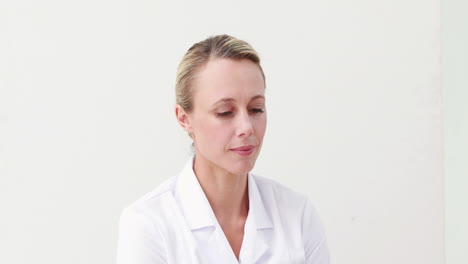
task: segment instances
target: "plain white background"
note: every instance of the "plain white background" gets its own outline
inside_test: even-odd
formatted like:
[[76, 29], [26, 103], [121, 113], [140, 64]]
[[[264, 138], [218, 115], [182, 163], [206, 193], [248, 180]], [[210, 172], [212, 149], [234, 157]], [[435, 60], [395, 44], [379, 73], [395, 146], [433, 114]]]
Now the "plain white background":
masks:
[[461, 0], [442, 1], [442, 75], [444, 126], [444, 153], [445, 213], [445, 243], [447, 264], [461, 264], [468, 263], [468, 154], [468, 48], [468, 18], [466, 14], [468, 7], [468, 2]]
[[176, 67], [186, 50], [194, 43], [214, 34], [228, 33], [250, 42], [260, 53], [267, 80], [268, 127], [263, 149], [254, 171], [309, 195], [319, 211], [326, 226], [333, 263], [362, 264], [444, 264], [444, 208], [441, 66], [441, 2], [416, 0], [348, 1], [143, 1], [139, 0], [31, 1], [1, 1], [0, 17], [0, 263], [115, 263], [118, 217], [124, 207], [179, 171], [190, 153], [190, 141], [174, 119], [174, 83]]

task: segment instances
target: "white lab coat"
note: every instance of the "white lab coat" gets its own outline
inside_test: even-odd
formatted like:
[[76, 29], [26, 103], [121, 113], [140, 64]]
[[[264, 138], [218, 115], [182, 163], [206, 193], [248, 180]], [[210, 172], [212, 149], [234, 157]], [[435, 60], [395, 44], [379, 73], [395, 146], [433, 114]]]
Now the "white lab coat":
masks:
[[244, 230], [244, 236], [238, 261], [235, 256], [192, 169], [193, 157], [186, 165], [180, 174], [167, 180], [154, 190], [132, 204], [122, 212], [120, 219], [117, 264], [154, 264], [158, 263], [179, 264], [201, 264], [220, 263], [227, 264], [280, 263], [291, 264], [296, 263], [319, 264], [329, 264], [329, 257], [324, 230], [319, 218], [308, 198], [272, 180], [251, 174], [248, 175], [249, 210]]

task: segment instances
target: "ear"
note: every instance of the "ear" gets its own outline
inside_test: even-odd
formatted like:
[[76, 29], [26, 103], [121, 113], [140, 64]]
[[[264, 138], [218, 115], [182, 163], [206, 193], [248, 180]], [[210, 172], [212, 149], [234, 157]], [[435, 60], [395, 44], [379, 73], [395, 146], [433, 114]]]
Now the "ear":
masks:
[[177, 104], [175, 108], [175, 112], [177, 120], [180, 125], [186, 132], [190, 134], [192, 132], [192, 128], [188, 115], [184, 109], [178, 104]]

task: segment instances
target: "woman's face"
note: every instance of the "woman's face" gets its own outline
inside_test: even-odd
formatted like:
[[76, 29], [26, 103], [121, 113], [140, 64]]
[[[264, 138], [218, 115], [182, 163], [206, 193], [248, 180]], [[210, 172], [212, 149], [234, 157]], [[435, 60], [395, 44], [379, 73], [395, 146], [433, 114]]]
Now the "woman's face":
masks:
[[187, 115], [189, 125], [186, 129], [192, 136], [197, 157], [210, 166], [221, 168], [231, 173], [238, 174], [245, 174], [252, 170], [261, 148], [266, 128], [267, 119], [264, 92], [265, 88], [264, 81], [259, 67], [251, 61], [246, 59], [239, 60], [227, 59], [213, 59], [203, 66], [196, 75], [193, 84], [193, 111]]

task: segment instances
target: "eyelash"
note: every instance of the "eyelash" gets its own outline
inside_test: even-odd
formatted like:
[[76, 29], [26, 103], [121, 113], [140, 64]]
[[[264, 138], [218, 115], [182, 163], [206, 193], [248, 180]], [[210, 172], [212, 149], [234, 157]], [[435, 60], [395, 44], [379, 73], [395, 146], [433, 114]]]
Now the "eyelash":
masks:
[[[252, 108], [248, 110], [250, 111], [248, 112], [252, 112], [253, 114], [257, 114], [264, 113], [264, 110], [260, 108]], [[231, 111], [225, 111], [227, 112], [218, 113], [216, 114], [220, 117], [228, 117], [232, 115], [234, 113]]]

